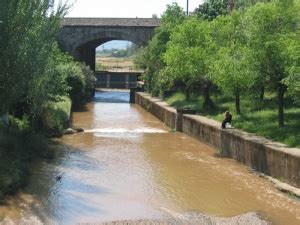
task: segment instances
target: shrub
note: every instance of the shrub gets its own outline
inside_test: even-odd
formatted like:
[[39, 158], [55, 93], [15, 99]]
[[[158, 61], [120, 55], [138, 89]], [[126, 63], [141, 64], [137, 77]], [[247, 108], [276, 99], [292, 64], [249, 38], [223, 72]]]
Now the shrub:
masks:
[[49, 102], [44, 105], [41, 119], [42, 121], [42, 126], [44, 131], [50, 136], [60, 136], [63, 134], [63, 130], [67, 125], [68, 122], [70, 118], [71, 108], [71, 102], [70, 98], [66, 97], [62, 97], [60, 102]]
[[95, 72], [91, 70], [89, 66], [88, 66], [83, 63], [81, 64], [80, 65], [81, 69], [85, 79], [85, 91], [84, 89], [85, 96], [85, 100], [87, 100], [93, 97], [95, 92], [96, 78], [94, 73]]

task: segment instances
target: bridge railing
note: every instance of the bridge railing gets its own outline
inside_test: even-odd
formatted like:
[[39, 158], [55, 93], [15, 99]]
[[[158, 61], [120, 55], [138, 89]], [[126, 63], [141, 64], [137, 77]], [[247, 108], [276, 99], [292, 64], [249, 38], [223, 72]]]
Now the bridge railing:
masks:
[[110, 67], [112, 66], [105, 66], [101, 65], [100, 68], [97, 68], [96, 71], [101, 71], [118, 72], [123, 72], [138, 73], [142, 73], [140, 74], [144, 73], [144, 70], [133, 68], [135, 67], [128, 67], [114, 66]]
[[141, 74], [140, 72], [134, 72], [108, 71], [97, 71], [96, 74], [97, 81], [96, 82], [96, 87], [99, 88], [113, 88], [124, 89], [137, 88], [138, 78]]

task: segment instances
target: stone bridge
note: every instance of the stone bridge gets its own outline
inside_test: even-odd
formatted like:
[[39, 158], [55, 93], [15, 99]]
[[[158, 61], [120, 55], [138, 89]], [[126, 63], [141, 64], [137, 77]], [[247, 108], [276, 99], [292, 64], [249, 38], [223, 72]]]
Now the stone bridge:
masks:
[[159, 19], [151, 18], [65, 18], [62, 23], [58, 39], [59, 44], [62, 50], [68, 52], [78, 60], [84, 62], [91, 67], [91, 69], [95, 70], [95, 50], [99, 45], [112, 40], [128, 40], [140, 46], [145, 46], [151, 38], [154, 33], [154, 29], [159, 26]]

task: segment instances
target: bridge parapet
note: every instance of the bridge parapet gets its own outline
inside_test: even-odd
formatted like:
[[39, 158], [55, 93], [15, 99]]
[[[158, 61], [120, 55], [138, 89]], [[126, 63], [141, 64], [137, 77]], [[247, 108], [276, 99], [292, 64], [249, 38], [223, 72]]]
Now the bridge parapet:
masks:
[[65, 26], [90, 26], [111, 27], [159, 27], [160, 23], [160, 19], [154, 18], [64, 18], [61, 25], [64, 27]]

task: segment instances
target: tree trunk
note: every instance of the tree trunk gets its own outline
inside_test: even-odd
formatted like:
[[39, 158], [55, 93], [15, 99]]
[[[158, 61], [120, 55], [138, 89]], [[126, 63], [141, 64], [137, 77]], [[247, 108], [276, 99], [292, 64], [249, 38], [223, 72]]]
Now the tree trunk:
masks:
[[285, 86], [281, 83], [279, 83], [277, 96], [278, 100], [278, 119], [279, 127], [284, 127], [284, 100]]
[[187, 87], [185, 93], [186, 100], [189, 101], [190, 99], [190, 88], [192, 87], [188, 86]]
[[235, 100], [236, 112], [239, 116], [241, 112], [240, 111], [240, 93], [238, 92], [236, 92], [235, 96]]
[[211, 85], [208, 81], [204, 88], [203, 92], [204, 98], [204, 105], [205, 107], [209, 107], [213, 105], [213, 103], [210, 97], [210, 89]]
[[262, 102], [264, 99], [265, 89], [264, 85], [263, 87], [261, 87], [260, 93], [260, 97], [259, 97]]

